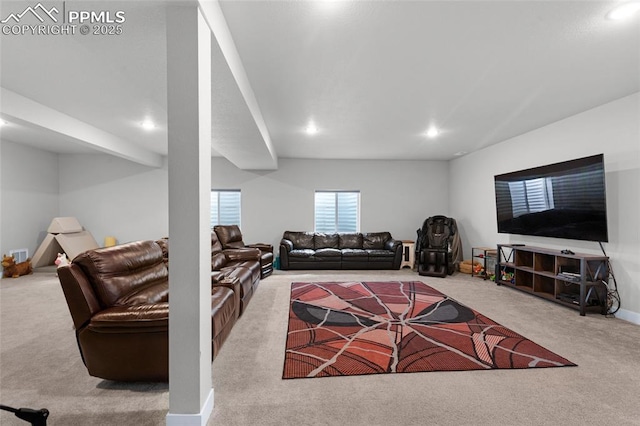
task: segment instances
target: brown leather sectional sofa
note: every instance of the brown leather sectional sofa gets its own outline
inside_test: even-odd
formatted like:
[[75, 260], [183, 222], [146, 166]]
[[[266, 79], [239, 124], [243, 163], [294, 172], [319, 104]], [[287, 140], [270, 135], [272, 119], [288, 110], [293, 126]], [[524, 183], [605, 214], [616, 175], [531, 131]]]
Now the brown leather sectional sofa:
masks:
[[233, 248], [225, 249], [224, 250], [216, 232], [211, 232], [211, 259], [212, 281], [220, 281], [226, 278], [237, 280], [239, 284], [238, 290], [239, 302], [239, 315], [244, 312], [260, 281], [260, 250], [256, 248]]
[[273, 271], [273, 246], [269, 244], [260, 243], [245, 245], [241, 231], [237, 225], [218, 225], [214, 227], [214, 231], [219, 240], [223, 250], [250, 248], [256, 248], [260, 250], [260, 269], [261, 278], [264, 278], [270, 275]]
[[305, 269], [399, 269], [402, 259], [402, 241], [394, 240], [389, 232], [363, 233], [342, 233], [328, 234], [322, 233], [285, 231], [280, 244], [280, 267], [284, 270], [294, 269], [298, 270]]
[[[114, 381], [168, 381], [168, 348], [169, 290], [168, 282], [169, 246], [167, 238], [156, 241], [141, 241], [87, 251], [74, 258], [71, 264], [58, 269], [58, 274], [74, 324], [80, 353], [90, 375]], [[260, 281], [261, 259], [262, 252], [257, 248], [223, 249], [216, 233], [211, 232], [211, 261], [212, 265], [211, 284], [212, 354], [215, 358], [236, 321], [245, 310]]]

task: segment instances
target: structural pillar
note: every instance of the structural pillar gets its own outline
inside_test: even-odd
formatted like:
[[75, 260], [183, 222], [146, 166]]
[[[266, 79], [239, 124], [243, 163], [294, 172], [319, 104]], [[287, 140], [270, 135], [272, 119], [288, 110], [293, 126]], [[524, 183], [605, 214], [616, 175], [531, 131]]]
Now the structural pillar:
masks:
[[169, 285], [169, 412], [166, 418], [166, 425], [206, 425], [213, 409], [213, 392], [211, 374], [212, 353], [211, 340], [210, 226], [209, 222], [211, 167], [211, 32], [200, 11], [196, 1], [183, 1], [167, 7], [167, 93], [168, 115], [169, 232], [170, 250]]

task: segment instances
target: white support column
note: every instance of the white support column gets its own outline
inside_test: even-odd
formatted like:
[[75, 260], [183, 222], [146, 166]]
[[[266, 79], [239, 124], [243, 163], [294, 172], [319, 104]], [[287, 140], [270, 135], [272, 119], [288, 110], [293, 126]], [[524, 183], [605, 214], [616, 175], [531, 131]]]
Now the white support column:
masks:
[[167, 54], [168, 120], [169, 224], [170, 250], [169, 287], [170, 291], [169, 352], [169, 412], [166, 418], [166, 425], [206, 425], [213, 409], [213, 391], [211, 377], [211, 294], [210, 271], [210, 226], [209, 222], [211, 163], [211, 33], [194, 0], [167, 7]]

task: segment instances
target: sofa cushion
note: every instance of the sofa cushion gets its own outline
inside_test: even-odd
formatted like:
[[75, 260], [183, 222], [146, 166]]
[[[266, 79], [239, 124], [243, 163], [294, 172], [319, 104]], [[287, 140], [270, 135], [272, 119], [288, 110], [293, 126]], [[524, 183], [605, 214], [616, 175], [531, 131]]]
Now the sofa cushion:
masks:
[[391, 236], [389, 232], [379, 232], [377, 233], [367, 233], [363, 235], [363, 248], [366, 249], [383, 250], [386, 241], [391, 239]]
[[[164, 262], [161, 247], [154, 241], [139, 241], [111, 247], [101, 248], [87, 251], [74, 258], [73, 262], [80, 267], [88, 278], [94, 290], [97, 294], [103, 307], [126, 304], [126, 295], [135, 292], [140, 292], [143, 288], [152, 286], [168, 280], [168, 270]], [[121, 298], [123, 302], [118, 302]]]
[[369, 257], [389, 257], [393, 258], [395, 256], [395, 252], [389, 250], [385, 250], [367, 249], [366, 252], [368, 253]]
[[364, 258], [364, 259], [368, 258], [368, 255], [366, 251], [362, 249], [343, 249], [341, 250], [343, 259], [356, 258]]
[[338, 257], [338, 258], [342, 256], [341, 250], [333, 248], [324, 248], [320, 249], [315, 250], [315, 256], [318, 257]]
[[303, 258], [309, 258], [314, 256], [315, 252], [314, 250], [310, 249], [295, 249], [288, 253], [290, 257]]
[[157, 332], [167, 332], [168, 326], [169, 307], [167, 302], [129, 306], [123, 306], [111, 307], [103, 310], [94, 315], [87, 327], [90, 330], [105, 333], [131, 334], [142, 331]]
[[260, 271], [261, 267], [259, 262], [255, 260], [238, 260], [234, 261], [230, 261], [224, 269], [224, 270], [233, 269], [244, 269], [248, 270], [251, 274], [251, 285], [260, 280]]
[[242, 238], [242, 234], [240, 228], [236, 225], [215, 225], [214, 228], [214, 232], [217, 234], [223, 249], [234, 248], [241, 248], [245, 246]]
[[314, 233], [306, 232], [297, 232], [285, 231], [283, 238], [291, 241], [293, 245], [293, 249], [315, 249], [314, 240]]
[[168, 302], [169, 293], [168, 280], [164, 280], [156, 284], [152, 284], [148, 286], [144, 286], [129, 293], [117, 301], [115, 305], [123, 306], [127, 305], [154, 304]]
[[314, 239], [315, 249], [330, 248], [339, 249], [339, 238], [338, 234], [314, 233]]
[[241, 249], [225, 249], [223, 252], [227, 259], [231, 261], [259, 260], [261, 256], [260, 250], [256, 248], [243, 248]]
[[358, 233], [340, 233], [339, 236], [339, 248], [344, 249], [363, 249], [363, 241], [362, 234]]

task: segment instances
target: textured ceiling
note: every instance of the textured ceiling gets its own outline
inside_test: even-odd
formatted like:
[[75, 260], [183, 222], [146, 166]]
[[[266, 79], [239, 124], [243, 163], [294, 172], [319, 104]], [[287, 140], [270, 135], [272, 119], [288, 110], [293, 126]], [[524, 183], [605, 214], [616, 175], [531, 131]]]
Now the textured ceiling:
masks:
[[[221, 1], [221, 9], [277, 156], [294, 158], [381, 159], [452, 159], [457, 152], [471, 152], [640, 90], [640, 16], [620, 23], [604, 19], [616, 1], [513, 1]], [[157, 154], [167, 154], [165, 11], [163, 2], [72, 2], [77, 7], [126, 11], [125, 32], [119, 36], [0, 36], [0, 86]], [[269, 155], [268, 149], [231, 71], [214, 42], [213, 146], [216, 154], [234, 158]], [[20, 132], [19, 128], [2, 127], [2, 137], [58, 152], [86, 151], [87, 147], [59, 134], [46, 135], [46, 128]], [[11, 9], [24, 9], [25, 2], [3, 2], [0, 17], [4, 18]], [[145, 132], [138, 125], [147, 116], [159, 123], [155, 131]], [[427, 139], [423, 132], [433, 124], [442, 130], [437, 138]], [[311, 119], [320, 131], [311, 137], [303, 132]]]

